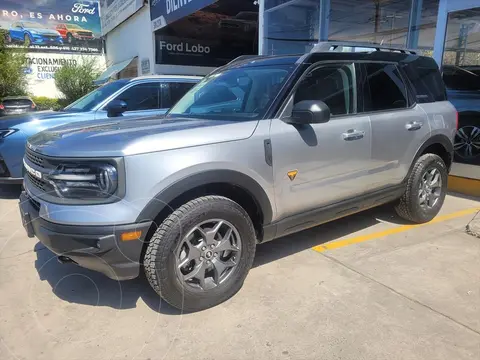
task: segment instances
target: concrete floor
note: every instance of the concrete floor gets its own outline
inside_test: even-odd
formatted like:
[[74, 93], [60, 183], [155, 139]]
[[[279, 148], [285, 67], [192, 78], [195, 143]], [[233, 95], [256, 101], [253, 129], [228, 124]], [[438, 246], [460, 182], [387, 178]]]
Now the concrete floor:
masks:
[[[480, 360], [480, 240], [463, 232], [474, 213], [381, 237], [375, 237], [376, 233], [404, 225], [388, 208], [383, 207], [343, 219], [291, 236], [258, 246], [255, 264], [240, 292], [224, 304], [199, 313], [183, 314], [162, 303], [143, 279], [119, 283], [73, 265], [60, 265], [54, 256], [34, 239], [27, 239], [20, 222], [15, 191], [2, 191], [0, 205], [0, 359], [142, 359], [353, 359], [449, 359]], [[480, 206], [480, 202], [450, 195], [441, 213], [448, 214]], [[315, 252], [313, 246], [369, 234], [371, 240], [329, 251]]]

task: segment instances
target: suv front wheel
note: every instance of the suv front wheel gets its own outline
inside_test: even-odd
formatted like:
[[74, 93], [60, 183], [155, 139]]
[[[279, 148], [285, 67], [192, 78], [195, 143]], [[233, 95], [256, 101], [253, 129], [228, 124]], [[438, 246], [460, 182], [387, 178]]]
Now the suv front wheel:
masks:
[[444, 162], [437, 154], [425, 154], [418, 158], [408, 179], [406, 190], [395, 208], [398, 215], [407, 220], [417, 223], [424, 223], [433, 219], [439, 212], [443, 204], [447, 190], [448, 172]]
[[238, 204], [227, 198], [219, 196], [204, 196], [188, 202], [176, 210], [162, 222], [150, 240], [144, 258], [144, 267], [147, 279], [155, 291], [167, 302], [176, 308], [188, 311], [197, 311], [217, 305], [234, 295], [242, 286], [254, 259], [256, 240], [254, 227], [246, 211]]

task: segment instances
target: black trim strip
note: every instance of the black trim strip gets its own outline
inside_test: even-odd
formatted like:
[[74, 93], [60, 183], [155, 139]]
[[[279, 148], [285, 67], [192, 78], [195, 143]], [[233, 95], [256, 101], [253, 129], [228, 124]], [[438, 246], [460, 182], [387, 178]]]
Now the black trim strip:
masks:
[[225, 183], [239, 187], [249, 193], [255, 201], [262, 213], [263, 217], [263, 224], [271, 223], [273, 214], [272, 206], [267, 195], [261, 186], [252, 178], [242, 173], [231, 170], [213, 170], [191, 175], [176, 182], [163, 190], [154, 197], [141, 212], [137, 218], [136, 222], [153, 221], [174, 199], [191, 190], [204, 185], [219, 183]]
[[405, 190], [405, 184], [402, 184], [366, 194], [356, 198], [349, 199], [320, 208], [311, 210], [305, 213], [297, 214], [265, 226], [263, 230], [264, 235], [262, 241], [265, 242], [313, 227], [374, 207], [393, 201], [401, 197]]

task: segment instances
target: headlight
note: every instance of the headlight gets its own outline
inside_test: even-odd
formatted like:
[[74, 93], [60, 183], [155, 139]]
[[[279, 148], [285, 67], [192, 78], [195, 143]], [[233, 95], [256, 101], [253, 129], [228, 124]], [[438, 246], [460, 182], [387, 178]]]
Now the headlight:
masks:
[[117, 170], [112, 164], [61, 164], [56, 169], [45, 176], [47, 181], [52, 185], [58, 197], [68, 199], [80, 199], [84, 200], [95, 199], [103, 199], [108, 198], [115, 194], [118, 188], [118, 174]]
[[13, 134], [19, 130], [17, 129], [0, 129], [0, 138], [2, 139], [7, 137]]

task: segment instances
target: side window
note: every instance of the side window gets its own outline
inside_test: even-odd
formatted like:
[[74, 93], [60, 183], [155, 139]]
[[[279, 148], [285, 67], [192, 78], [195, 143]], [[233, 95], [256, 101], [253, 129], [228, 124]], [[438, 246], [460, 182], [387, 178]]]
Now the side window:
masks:
[[195, 83], [172, 82], [170, 83], [161, 83], [162, 92], [161, 103], [161, 108], [170, 108], [182, 98], [195, 84]]
[[419, 103], [425, 103], [439, 101], [446, 101], [446, 91], [437, 64], [433, 59], [420, 57], [415, 60], [402, 64], [402, 68], [413, 86], [416, 94], [416, 101]]
[[301, 101], [308, 100], [320, 100], [327, 104], [332, 115], [344, 115], [356, 113], [357, 91], [355, 73], [355, 66], [352, 62], [348, 64], [341, 64], [323, 65], [311, 71], [301, 82], [296, 92], [294, 99], [295, 104]]
[[125, 101], [127, 104], [127, 111], [136, 111], [156, 109], [160, 109], [160, 87], [158, 82], [154, 83], [146, 83], [140, 84], [133, 86], [126, 90], [117, 97], [117, 99]]
[[385, 64], [371, 63], [365, 65], [367, 79], [366, 90], [367, 94], [364, 94], [371, 100], [366, 102], [364, 111], [377, 111], [406, 108], [408, 103], [406, 91], [406, 87], [395, 64]]

